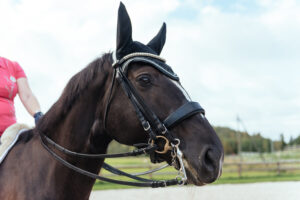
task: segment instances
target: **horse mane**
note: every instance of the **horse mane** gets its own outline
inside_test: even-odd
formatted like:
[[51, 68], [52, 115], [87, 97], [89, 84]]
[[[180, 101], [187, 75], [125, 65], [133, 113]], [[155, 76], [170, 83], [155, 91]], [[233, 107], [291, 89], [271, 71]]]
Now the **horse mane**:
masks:
[[60, 97], [52, 106], [49, 110], [40, 120], [37, 125], [37, 129], [41, 131], [46, 132], [53, 127], [68, 113], [72, 106], [80, 96], [86, 89], [99, 73], [104, 73], [104, 65], [111, 64], [112, 62], [112, 58], [111, 53], [104, 53], [101, 57], [97, 58], [93, 61], [86, 67], [72, 77], [67, 84], [62, 93]]

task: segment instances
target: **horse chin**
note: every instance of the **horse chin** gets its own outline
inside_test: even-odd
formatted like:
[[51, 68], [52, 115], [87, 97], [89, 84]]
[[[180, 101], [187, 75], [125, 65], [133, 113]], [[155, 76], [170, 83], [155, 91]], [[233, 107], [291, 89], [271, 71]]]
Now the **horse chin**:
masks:
[[198, 186], [202, 186], [207, 184], [203, 182], [199, 179], [199, 176], [196, 169], [195, 169], [190, 165], [186, 159], [183, 159], [183, 163], [186, 170], [187, 178], [187, 184], [192, 184]]
[[189, 170], [186, 170], [187, 176], [187, 184], [192, 184], [198, 186], [203, 186], [207, 184], [203, 182], [198, 179], [197, 177], [193, 176]]
[[192, 184], [198, 186], [203, 186], [210, 183], [214, 182], [217, 178], [217, 176], [214, 180], [214, 178], [209, 180], [209, 182], [204, 182], [201, 178], [201, 176], [194, 167], [190, 164], [188, 162], [186, 159], [183, 159], [183, 162], [186, 170], [187, 178], [187, 184]]

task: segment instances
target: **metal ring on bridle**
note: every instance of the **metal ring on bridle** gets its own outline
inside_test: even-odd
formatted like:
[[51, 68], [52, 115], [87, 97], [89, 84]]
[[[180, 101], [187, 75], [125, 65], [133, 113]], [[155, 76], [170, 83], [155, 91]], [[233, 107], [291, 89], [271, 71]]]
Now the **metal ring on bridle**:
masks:
[[174, 144], [172, 141], [171, 145], [178, 148], [180, 144], [180, 139], [176, 138], [173, 138], [175, 139], [173, 140], [177, 142], [177, 144]]
[[[156, 150], [154, 151], [159, 154], [164, 154], [168, 152], [170, 150], [172, 150], [172, 146], [171, 148], [170, 143], [169, 141], [166, 137], [162, 136], [156, 136], [156, 139], [161, 138], [165, 140], [165, 142], [164, 149], [162, 151]], [[153, 139], [151, 142], [151, 145], [154, 145], [155, 143], [155, 142]]]

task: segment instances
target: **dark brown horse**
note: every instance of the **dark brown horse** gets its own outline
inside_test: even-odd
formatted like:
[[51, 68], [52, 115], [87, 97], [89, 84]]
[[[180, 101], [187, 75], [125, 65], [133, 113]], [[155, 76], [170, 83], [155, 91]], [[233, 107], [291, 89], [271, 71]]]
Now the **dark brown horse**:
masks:
[[[113, 139], [123, 144], [132, 145], [138, 143], [148, 143], [149, 136], [144, 130], [140, 123], [133, 105], [121, 86], [121, 82], [117, 82], [111, 87], [114, 78], [113, 57], [112, 53], [107, 53], [90, 64], [70, 80], [59, 99], [41, 119], [35, 128], [22, 135], [17, 143], [0, 166], [0, 200], [45, 200], [75, 199], [81, 200], [88, 199], [95, 180], [71, 170], [55, 160], [45, 149], [41, 143], [41, 132], [46, 135], [61, 146], [76, 152], [92, 154], [100, 153], [105, 154], [109, 144]], [[172, 136], [180, 140], [179, 148], [183, 153], [183, 162], [187, 172], [188, 183], [201, 185], [213, 182], [220, 176], [223, 158], [223, 150], [222, 145], [214, 130], [202, 113], [198, 113], [184, 119], [170, 129]], [[176, 76], [168, 66], [160, 68], [155, 65], [162, 61], [157, 61], [154, 56], [155, 62], [150, 64], [141, 60], [129, 63], [126, 76], [145, 103], [158, 117], [162, 121], [181, 106], [190, 101], [188, 96], [181, 86]], [[131, 40], [131, 24], [125, 8], [121, 3], [119, 10], [116, 59], [120, 59], [135, 52], [142, 52], [153, 55], [159, 55], [164, 45], [166, 32], [165, 24], [155, 38], [147, 45]], [[104, 159], [88, 159], [69, 156], [54, 150], [58, 154], [65, 160], [77, 167], [96, 174], [100, 172]], [[170, 153], [158, 155], [160, 161], [164, 160], [170, 163]]]

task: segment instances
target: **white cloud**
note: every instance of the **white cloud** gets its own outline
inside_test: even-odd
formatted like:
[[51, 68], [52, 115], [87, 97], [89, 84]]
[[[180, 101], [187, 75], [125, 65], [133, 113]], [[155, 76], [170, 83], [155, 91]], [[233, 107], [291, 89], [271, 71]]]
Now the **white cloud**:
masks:
[[[167, 46], [167, 56], [175, 59], [171, 61], [179, 74], [184, 74], [182, 78], [185, 86], [195, 99], [200, 101], [207, 110], [208, 117], [213, 124], [230, 126], [236, 128], [235, 118], [238, 113], [244, 120], [250, 132], [262, 132], [263, 135], [274, 138], [278, 138], [278, 134], [282, 132], [288, 137], [292, 135], [297, 136], [300, 132], [300, 125], [299, 102], [300, 94], [299, 89], [300, 81], [298, 77], [300, 73], [299, 65], [300, 61], [299, 57], [300, 47], [298, 36], [300, 32], [298, 17], [300, 9], [296, 2], [288, 3], [281, 1], [273, 4], [256, 15], [251, 14], [223, 12], [212, 6], [200, 8], [197, 21], [178, 24], [172, 23], [170, 32], [176, 32], [176, 34], [170, 34]], [[182, 49], [189, 50], [183, 54], [178, 57], [178, 51]]]
[[[269, 137], [278, 138], [278, 133], [284, 132], [287, 136], [300, 134], [299, 120], [300, 100], [299, 85], [300, 43], [298, 37], [300, 33], [300, 10], [298, 1], [267, 0], [258, 1], [256, 6], [260, 8], [259, 12], [247, 13], [240, 9], [235, 12], [226, 12], [213, 4], [213, 2], [203, 5], [197, 1], [160, 0], [148, 1], [144, 0], [124, 1], [132, 20], [134, 39], [147, 43], [159, 29], [163, 21], [167, 22], [168, 28], [166, 45], [162, 54], [179, 74], [184, 85], [194, 99], [200, 102], [206, 108], [208, 119], [215, 125], [220, 125], [236, 127], [235, 121], [237, 113], [244, 120], [251, 133], [260, 131], [264, 135]], [[0, 1], [0, 55], [17, 60], [23, 67], [27, 73], [32, 89], [41, 102], [43, 110], [47, 110], [59, 96], [68, 79], [92, 60], [103, 53], [114, 49], [116, 28], [117, 10], [119, 1], [105, 1], [91, 0], [84, 1], [32, 0], [21, 1], [17, 4], [9, 0]], [[192, 19], [176, 18], [177, 9], [183, 6], [196, 11], [196, 16]], [[16, 103], [18, 120], [29, 123], [33, 122], [18, 100]], [[244, 4], [239, 4], [237, 8], [245, 8]]]

